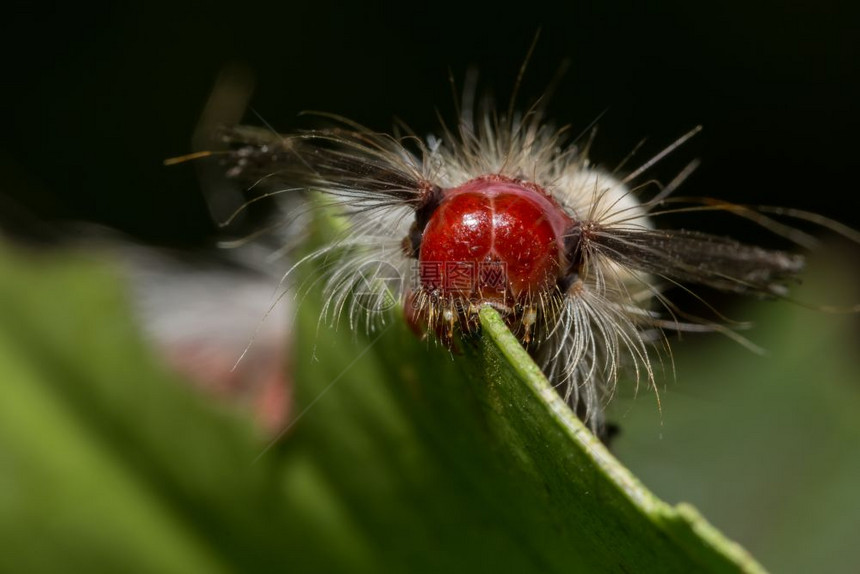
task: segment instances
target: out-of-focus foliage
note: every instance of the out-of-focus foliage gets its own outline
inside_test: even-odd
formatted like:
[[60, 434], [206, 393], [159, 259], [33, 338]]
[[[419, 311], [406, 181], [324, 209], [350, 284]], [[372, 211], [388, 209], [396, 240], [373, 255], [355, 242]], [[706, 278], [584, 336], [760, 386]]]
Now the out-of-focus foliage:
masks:
[[[650, 407], [651, 397], [642, 395], [634, 403], [619, 401], [613, 410], [623, 431], [615, 445], [616, 454], [655, 492], [669, 500], [688, 500], [724, 532], [740, 542], [767, 567], [775, 572], [851, 572], [860, 564], [860, 548], [847, 532], [860, 532], [860, 376], [860, 315], [853, 313], [830, 313], [790, 303], [753, 302], [730, 313], [734, 320], [754, 319], [754, 328], [742, 332], [767, 352], [761, 357], [717, 336], [691, 337], [676, 346], [676, 382], [669, 381], [662, 395], [662, 413]], [[860, 301], [860, 278], [856, 245], [828, 257], [824, 247], [812, 258], [803, 283], [793, 294], [799, 301], [812, 304], [850, 305]]]
[[[684, 506], [679, 512], [654, 498], [571, 417], [491, 311], [482, 314], [486, 335], [464, 345], [464, 355], [454, 357], [431, 344], [418, 342], [397, 324], [370, 338], [318, 326], [317, 303], [309, 296], [300, 307], [295, 365], [296, 422], [272, 449], [242, 416], [203, 398], [157, 365], [143, 345], [111, 273], [81, 260], [36, 257], [32, 260], [0, 252], [0, 536], [5, 541], [0, 566], [3, 571], [252, 571], [278, 567], [292, 571], [498, 571], [667, 572], [756, 570], [755, 564]], [[856, 458], [839, 437], [857, 431], [850, 407], [858, 391], [850, 362], [838, 358], [844, 324], [830, 316], [781, 308], [762, 320], [770, 358], [750, 357], [735, 344], [699, 350], [698, 361], [678, 358], [679, 379], [694, 382], [665, 393], [662, 428], [648, 399], [642, 397], [621, 422], [625, 433], [617, 446], [668, 499], [688, 498], [713, 512], [719, 523], [766, 545], [814, 529], [835, 532], [856, 522]], [[713, 395], [744, 390], [743, 408], [728, 415], [715, 398], [689, 409], [676, 399], [691, 387]], [[685, 459], [665, 461], [674, 437], [686, 442]], [[720, 430], [712, 437], [691, 431], [710, 414]], [[744, 478], [759, 474], [768, 488], [743, 494]], [[764, 470], [763, 447], [791, 470]], [[818, 548], [854, 550], [816, 533]], [[771, 437], [744, 436], [744, 424], [759, 424]], [[799, 430], [785, 433], [766, 420], [791, 421]], [[803, 548], [781, 547], [786, 563]], [[678, 478], [689, 467], [703, 472], [687, 481]], [[806, 418], [814, 415], [830, 424], [810, 428]], [[803, 398], [799, 407], [787, 406], [793, 394]], [[796, 512], [796, 522], [779, 515], [790, 508]], [[668, 440], [648, 443], [662, 431]], [[746, 515], [748, 531], [734, 517]], [[727, 507], [737, 497], [740, 511]]]

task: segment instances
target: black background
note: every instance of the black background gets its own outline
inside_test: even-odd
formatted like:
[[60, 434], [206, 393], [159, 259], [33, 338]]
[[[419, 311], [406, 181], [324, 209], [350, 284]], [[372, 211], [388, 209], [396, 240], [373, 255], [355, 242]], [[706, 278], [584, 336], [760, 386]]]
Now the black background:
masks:
[[190, 151], [190, 137], [217, 73], [228, 61], [241, 61], [256, 73], [257, 87], [252, 105], [273, 125], [284, 132], [303, 123], [296, 114], [307, 109], [334, 112], [384, 131], [397, 116], [422, 135], [437, 128], [436, 110], [451, 119], [454, 107], [448, 71], [460, 82], [470, 66], [480, 71], [481, 86], [506, 105], [518, 70], [538, 29], [541, 33], [521, 91], [523, 104], [542, 93], [564, 61], [570, 66], [551, 102], [550, 116], [579, 132], [605, 110], [591, 158], [612, 167], [644, 137], [649, 139], [636, 161], [641, 162], [698, 123], [706, 129], [656, 173], [664, 182], [694, 156], [703, 159], [703, 166], [684, 187], [685, 194], [812, 209], [857, 226], [858, 81], [860, 20], [847, 2], [725, 2], [713, 7], [672, 0], [639, 7], [579, 2], [549, 9], [534, 2], [488, 6], [410, 2], [339, 5], [325, 0], [310, 2], [212, 2], [195, 6], [165, 3], [90, 6], [18, 3], [3, 23], [5, 141], [0, 154], [6, 208], [47, 217], [90, 219], [118, 227], [142, 238], [166, 242], [196, 242], [214, 233], [192, 166], [163, 167], [163, 159]]

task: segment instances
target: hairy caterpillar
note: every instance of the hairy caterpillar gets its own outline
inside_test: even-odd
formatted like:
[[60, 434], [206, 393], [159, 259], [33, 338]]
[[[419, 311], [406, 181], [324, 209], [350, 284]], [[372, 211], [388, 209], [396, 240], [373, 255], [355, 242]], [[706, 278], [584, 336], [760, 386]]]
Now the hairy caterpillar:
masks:
[[[417, 332], [454, 346], [457, 332], [475, 332], [477, 311], [484, 306], [494, 306], [579, 416], [601, 437], [607, 433], [603, 412], [623, 369], [654, 386], [654, 358], [667, 342], [664, 331], [718, 331], [737, 336], [722, 324], [687, 314], [672, 303], [666, 291], [680, 285], [701, 285], [721, 291], [772, 298], [784, 297], [804, 266], [802, 255], [744, 244], [733, 239], [694, 231], [657, 228], [655, 221], [663, 214], [691, 209], [723, 210], [747, 218], [798, 243], [807, 244], [809, 237], [751, 208], [705, 199], [693, 207], [678, 207], [671, 195], [696, 165], [692, 164], [655, 193], [637, 182], [650, 167], [698, 131], [694, 129], [625, 177], [593, 166], [582, 146], [567, 141], [566, 131], [547, 124], [540, 106], [521, 114], [474, 109], [466, 96], [454, 130], [444, 125], [438, 138], [380, 134], [337, 116], [323, 116], [335, 126], [283, 135], [267, 129], [239, 126], [221, 131], [230, 151], [199, 154], [218, 156], [228, 176], [262, 197], [277, 195], [293, 199], [304, 190], [317, 191], [324, 204], [336, 208], [349, 222], [342, 234], [298, 261], [294, 268], [312, 260], [321, 268], [326, 317], [348, 316], [350, 326], [371, 329], [388, 314], [393, 299], [404, 307], [404, 315]], [[784, 209], [777, 214], [817, 221], [813, 215]]]

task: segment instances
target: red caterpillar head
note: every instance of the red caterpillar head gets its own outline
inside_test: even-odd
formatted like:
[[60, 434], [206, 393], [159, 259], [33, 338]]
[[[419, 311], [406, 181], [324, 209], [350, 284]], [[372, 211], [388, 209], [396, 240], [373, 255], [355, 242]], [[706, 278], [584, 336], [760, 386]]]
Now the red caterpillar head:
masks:
[[565, 233], [575, 222], [552, 197], [538, 185], [499, 175], [484, 175], [453, 188], [433, 191], [424, 212], [418, 218], [406, 242], [411, 255], [417, 255], [419, 262], [419, 289], [409, 297], [411, 305], [417, 311], [409, 317], [421, 328], [422, 323], [446, 338], [451, 338], [456, 320], [473, 320], [475, 309], [488, 304], [501, 311], [513, 329], [522, 328], [527, 342], [536, 317], [535, 306], [542, 304], [542, 300], [557, 295], [557, 283], [563, 280], [567, 263], [565, 253]]

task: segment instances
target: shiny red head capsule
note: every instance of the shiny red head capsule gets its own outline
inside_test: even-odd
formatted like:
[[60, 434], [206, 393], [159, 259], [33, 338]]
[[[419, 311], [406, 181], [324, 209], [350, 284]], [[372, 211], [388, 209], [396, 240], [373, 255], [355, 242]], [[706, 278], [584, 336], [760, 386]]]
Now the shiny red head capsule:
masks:
[[[554, 292], [564, 266], [564, 232], [574, 224], [573, 220], [544, 189], [535, 184], [499, 175], [485, 175], [439, 193], [425, 226], [417, 239], [418, 243], [420, 287], [423, 300], [440, 301], [447, 311], [436, 315], [436, 320], [451, 324], [462, 314], [486, 304], [492, 305], [510, 315], [517, 309], [528, 310], [541, 295]], [[533, 312], [523, 320], [527, 330], [534, 319]]]

